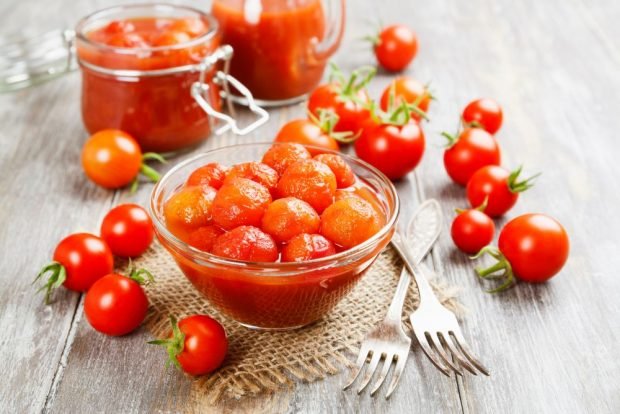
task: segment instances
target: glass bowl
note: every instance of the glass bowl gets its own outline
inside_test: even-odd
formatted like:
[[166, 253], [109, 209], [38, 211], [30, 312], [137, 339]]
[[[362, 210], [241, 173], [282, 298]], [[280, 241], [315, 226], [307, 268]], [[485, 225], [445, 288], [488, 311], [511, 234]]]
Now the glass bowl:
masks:
[[[205, 296], [211, 304], [224, 314], [248, 328], [281, 330], [298, 328], [317, 321], [332, 309], [353, 288], [391, 239], [399, 213], [399, 200], [392, 182], [375, 168], [356, 158], [340, 154], [349, 164], [357, 175], [376, 195], [386, 211], [386, 225], [370, 239], [359, 245], [331, 256], [299, 263], [259, 263], [226, 259], [194, 248], [173, 235], [166, 227], [163, 208], [166, 200], [183, 185], [190, 173], [200, 166], [212, 162], [218, 162], [224, 165], [260, 160], [272, 143], [235, 145], [217, 149], [198, 155], [175, 166], [157, 183], [151, 195], [150, 210], [157, 236], [162, 245], [169, 251], [181, 270], [199, 292]], [[328, 153], [332, 151], [320, 150]]]

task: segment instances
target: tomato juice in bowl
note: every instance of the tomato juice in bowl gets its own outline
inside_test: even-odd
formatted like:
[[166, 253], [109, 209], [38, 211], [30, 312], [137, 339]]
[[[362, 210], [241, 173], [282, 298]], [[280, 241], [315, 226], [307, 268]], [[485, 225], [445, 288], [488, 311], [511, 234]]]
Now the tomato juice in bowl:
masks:
[[359, 184], [351, 191], [359, 191], [361, 197], [371, 197], [385, 214], [385, 223], [376, 234], [360, 244], [326, 257], [300, 262], [250, 262], [224, 258], [193, 247], [171, 232], [167, 226], [164, 211], [165, 202], [182, 187], [190, 173], [208, 163], [216, 162], [227, 165], [258, 160], [272, 144], [243, 144], [218, 149], [197, 156], [176, 166], [165, 175], [155, 187], [151, 197], [150, 210], [158, 239], [169, 252], [190, 282], [221, 312], [245, 326], [260, 329], [293, 329], [315, 322], [325, 315], [351, 290], [390, 241], [399, 211], [399, 202], [395, 189], [390, 181], [374, 168], [360, 160], [342, 155], [359, 178]]

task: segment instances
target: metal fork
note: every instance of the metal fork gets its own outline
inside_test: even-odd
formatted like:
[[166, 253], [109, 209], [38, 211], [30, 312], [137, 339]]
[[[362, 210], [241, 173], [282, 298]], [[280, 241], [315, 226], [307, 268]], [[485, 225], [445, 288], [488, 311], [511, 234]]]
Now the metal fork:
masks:
[[[386, 399], [392, 394], [403, 372], [410, 350], [411, 340], [402, 327], [402, 309], [411, 278], [405, 269], [401, 274], [397, 288], [386, 316], [383, 321], [368, 334], [362, 343], [356, 364], [356, 368], [344, 389], [349, 388], [361, 373], [370, 353], [371, 359], [357, 392], [359, 394], [368, 386], [376, 370], [381, 359], [385, 356], [385, 361], [378, 378], [371, 391], [371, 395], [375, 394], [384, 382], [395, 358], [396, 364], [386, 395]], [[408, 225], [407, 236], [417, 248], [415, 260], [421, 261], [437, 239], [441, 230], [441, 209], [436, 200], [428, 200], [422, 204], [414, 214]]]
[[413, 275], [418, 287], [420, 302], [418, 307], [409, 317], [417, 340], [425, 354], [438, 369], [446, 375], [450, 377], [450, 368], [460, 375], [464, 374], [457, 364], [453, 362], [449, 355], [453, 355], [460, 365], [475, 376], [478, 371], [488, 376], [489, 372], [474, 355], [462, 334], [455, 315], [441, 304], [432, 290], [427, 280], [426, 274], [416, 257], [400, 234], [396, 233], [392, 239], [392, 243], [399, 252], [404, 261], [407, 268]]

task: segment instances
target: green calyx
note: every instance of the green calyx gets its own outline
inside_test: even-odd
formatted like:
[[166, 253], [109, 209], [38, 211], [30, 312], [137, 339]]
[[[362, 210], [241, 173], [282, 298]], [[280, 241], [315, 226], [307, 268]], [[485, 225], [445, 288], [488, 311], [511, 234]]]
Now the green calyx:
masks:
[[146, 342], [149, 344], [157, 345], [165, 347], [169, 357], [166, 363], [166, 367], [172, 364], [181, 370], [181, 366], [177, 358], [184, 350], [185, 336], [178, 326], [177, 320], [174, 316], [170, 315], [170, 320], [172, 327], [172, 336], [167, 339], [155, 340]]
[[320, 128], [322, 132], [337, 141], [346, 144], [353, 142], [359, 137], [359, 132], [357, 133], [350, 131], [335, 132], [334, 130], [339, 120], [339, 116], [334, 111], [330, 109], [319, 108], [318, 113], [319, 117], [317, 118], [312, 112], [308, 111], [308, 116], [311, 121]]
[[445, 132], [441, 132], [441, 136], [443, 136], [447, 141], [445, 148], [448, 149], [454, 146], [458, 140], [459, 138], [459, 134], [451, 134], [447, 132], [443, 131]]
[[155, 278], [151, 272], [143, 268], [136, 269], [132, 265], [130, 261], [130, 271], [128, 277], [136, 282], [141, 285], [145, 285], [150, 284], [155, 282]]
[[496, 247], [488, 246], [483, 248], [480, 252], [470, 259], [477, 259], [486, 254], [488, 254], [496, 260], [496, 263], [486, 268], [477, 268], [475, 269], [478, 276], [483, 279], [488, 280], [500, 281], [498, 287], [485, 291], [488, 293], [498, 293], [506, 290], [515, 284], [515, 280], [513, 271], [511, 265], [504, 255]]
[[43, 277], [49, 272], [51, 273], [46, 282], [42, 287], [37, 290], [37, 294], [38, 293], [45, 290], [45, 304], [47, 305], [51, 303], [51, 296], [53, 291], [61, 286], [65, 282], [66, 278], [66, 270], [64, 266], [58, 262], [54, 261], [43, 267], [41, 271], [38, 274], [33, 282], [33, 284]]
[[[160, 154], [151, 152], [147, 152], [142, 155], [142, 163], [139, 172], [143, 175], [147, 177], [150, 181], [155, 182], [159, 181], [160, 175], [155, 169], [146, 164], [147, 161], [157, 161], [165, 165], [167, 162], [164, 157]], [[139, 185], [138, 176], [132, 181], [130, 189], [130, 193], [135, 193]]]
[[519, 166], [517, 169], [511, 172], [508, 178], [508, 184], [509, 190], [513, 193], [518, 193], [526, 191], [534, 185], [533, 183], [536, 178], [542, 174], [540, 173], [536, 174], [526, 179], [519, 181], [519, 175], [521, 174], [523, 166]]
[[[488, 201], [489, 197], [490, 196], [486, 195], [484, 200], [483, 203], [476, 207], [471, 210], [474, 210], [479, 211], [484, 213], [484, 211], [488, 205]], [[461, 209], [457, 208], [456, 210], [455, 208], [456, 213], [459, 214], [463, 213], [469, 210], [470, 209]]]
[[484, 127], [480, 122], [476, 121], [467, 122], [463, 119], [461, 118], [462, 123], [465, 128], [471, 128], [484, 129]]
[[346, 76], [337, 65], [330, 61], [330, 82], [336, 83], [340, 87], [339, 94], [339, 98], [344, 102], [352, 102], [366, 107], [367, 103], [361, 100], [357, 94], [366, 87], [374, 77], [376, 73], [376, 68], [369, 66], [364, 66], [353, 71], [348, 78]]

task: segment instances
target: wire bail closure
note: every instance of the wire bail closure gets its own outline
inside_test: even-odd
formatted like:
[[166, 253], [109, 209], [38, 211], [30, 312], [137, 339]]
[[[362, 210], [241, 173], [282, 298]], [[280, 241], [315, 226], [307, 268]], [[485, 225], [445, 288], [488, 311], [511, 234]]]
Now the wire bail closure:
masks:
[[[233, 55], [233, 48], [229, 45], [222, 45], [211, 54], [203, 59], [199, 66], [200, 70], [199, 80], [191, 85], [191, 94], [198, 104], [209, 116], [218, 120], [225, 123], [214, 131], [215, 135], [220, 135], [230, 130], [237, 135], [246, 135], [268, 121], [269, 115], [267, 111], [256, 104], [252, 94], [241, 82], [229, 74], [230, 61]], [[226, 101], [228, 110], [231, 115], [226, 114], [218, 111], [208, 102], [207, 93], [211, 86], [206, 81], [207, 75], [215, 66], [221, 60], [224, 64], [223, 70], [217, 70], [213, 76], [212, 82], [222, 87], [220, 94]], [[255, 121], [244, 127], [240, 128], [237, 123], [236, 114], [231, 98], [230, 86], [237, 90], [245, 99], [249, 110], [258, 117]]]

